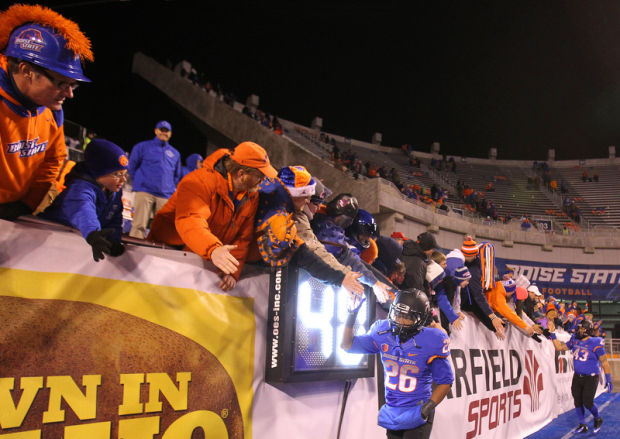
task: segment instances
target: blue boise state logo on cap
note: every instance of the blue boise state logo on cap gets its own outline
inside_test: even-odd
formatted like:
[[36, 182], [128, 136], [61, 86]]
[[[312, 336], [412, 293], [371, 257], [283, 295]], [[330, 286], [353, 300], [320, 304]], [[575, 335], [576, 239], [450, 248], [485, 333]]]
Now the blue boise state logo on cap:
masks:
[[40, 31], [32, 28], [29, 28], [22, 31], [15, 39], [15, 44], [19, 46], [23, 50], [33, 50], [39, 52], [45, 46], [45, 42]]

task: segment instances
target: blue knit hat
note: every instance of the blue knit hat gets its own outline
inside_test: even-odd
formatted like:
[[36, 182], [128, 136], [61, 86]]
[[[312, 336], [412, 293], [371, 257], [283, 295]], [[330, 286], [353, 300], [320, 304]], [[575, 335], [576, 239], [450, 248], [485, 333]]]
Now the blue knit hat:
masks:
[[315, 181], [304, 166], [286, 166], [279, 170], [277, 177], [286, 186], [288, 191], [292, 197], [305, 197], [315, 195]]
[[107, 140], [95, 138], [88, 145], [85, 151], [84, 160], [87, 167], [91, 175], [95, 178], [117, 171], [128, 169], [129, 160], [124, 150], [117, 145]]
[[471, 274], [468, 268], [464, 266], [463, 267], [459, 267], [455, 269], [455, 272], [453, 277], [459, 282], [463, 282], [463, 281], [471, 279]]

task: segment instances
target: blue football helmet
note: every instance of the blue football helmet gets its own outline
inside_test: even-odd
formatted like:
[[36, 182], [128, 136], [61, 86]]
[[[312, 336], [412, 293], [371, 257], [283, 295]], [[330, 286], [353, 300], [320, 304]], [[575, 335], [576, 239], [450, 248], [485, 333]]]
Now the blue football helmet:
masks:
[[370, 238], [376, 238], [378, 234], [378, 229], [377, 224], [373, 216], [365, 210], [359, 209], [357, 214], [352, 223], [346, 230], [348, 236], [352, 242], [350, 242], [361, 250], [366, 249], [370, 246]]

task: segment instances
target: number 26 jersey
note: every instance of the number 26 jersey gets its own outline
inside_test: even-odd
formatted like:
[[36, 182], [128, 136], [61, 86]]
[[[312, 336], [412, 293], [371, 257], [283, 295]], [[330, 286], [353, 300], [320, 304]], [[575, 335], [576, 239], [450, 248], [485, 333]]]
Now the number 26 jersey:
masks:
[[400, 345], [399, 338], [391, 333], [389, 320], [378, 320], [373, 324], [365, 335], [358, 335], [354, 337], [350, 353], [381, 354], [385, 375], [385, 393], [386, 403], [391, 406], [412, 406], [419, 402], [428, 400], [432, 392], [431, 385], [433, 381], [438, 384], [452, 384], [455, 378], [448, 358], [450, 354], [449, 347], [449, 338], [442, 330], [424, 327], [419, 334]]

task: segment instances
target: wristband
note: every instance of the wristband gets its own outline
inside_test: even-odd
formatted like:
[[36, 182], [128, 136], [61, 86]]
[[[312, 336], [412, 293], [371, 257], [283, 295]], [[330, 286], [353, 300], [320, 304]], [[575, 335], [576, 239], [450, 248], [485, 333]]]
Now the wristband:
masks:
[[550, 331], [549, 338], [549, 339], [553, 340], [557, 340], [557, 337], [555, 333], [551, 332]]
[[493, 313], [492, 317], [490, 317], [491, 322], [496, 318], [498, 317], [494, 314]]
[[345, 327], [349, 328], [353, 328], [357, 319], [358, 311], [356, 310], [357, 311], [349, 312], [348, 315], [347, 319], [345, 323]]

